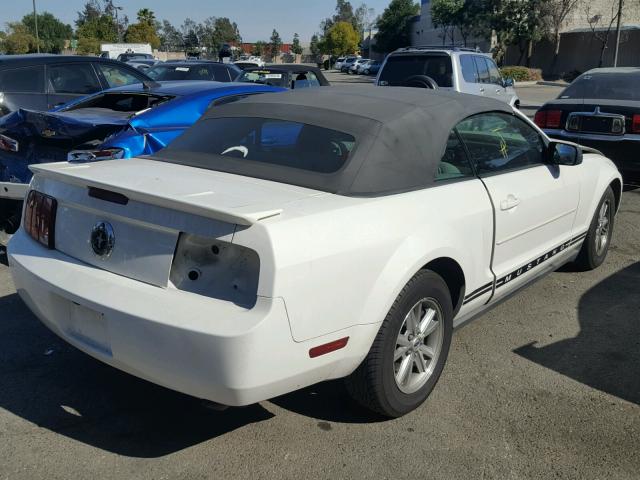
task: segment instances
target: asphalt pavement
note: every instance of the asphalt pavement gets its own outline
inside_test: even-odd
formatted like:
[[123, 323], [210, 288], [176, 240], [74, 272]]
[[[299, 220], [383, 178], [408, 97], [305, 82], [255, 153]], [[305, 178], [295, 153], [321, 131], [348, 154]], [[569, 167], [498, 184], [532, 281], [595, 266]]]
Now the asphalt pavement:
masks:
[[449, 360], [435, 391], [421, 408], [400, 419], [388, 420], [368, 414], [351, 403], [340, 381], [325, 383], [249, 407], [214, 411], [197, 401], [110, 368], [66, 344], [43, 327], [17, 296], [4, 258], [0, 252], [0, 479], [138, 478], [151, 479], [249, 478], [253, 479], [348, 478], [478, 479], [638, 479], [640, 475], [640, 196], [640, 190], [624, 192], [609, 258], [594, 272], [574, 272], [568, 269], [549, 275], [454, 334]]

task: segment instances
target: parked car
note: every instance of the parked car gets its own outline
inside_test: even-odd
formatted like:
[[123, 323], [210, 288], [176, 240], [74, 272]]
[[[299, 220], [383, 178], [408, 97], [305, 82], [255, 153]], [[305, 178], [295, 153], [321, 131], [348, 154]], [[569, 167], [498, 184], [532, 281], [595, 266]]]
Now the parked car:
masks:
[[117, 60], [123, 62], [128, 62], [134, 60], [154, 60], [153, 54], [143, 53], [124, 53], [117, 56]]
[[256, 56], [242, 55], [238, 60], [233, 63], [243, 70], [247, 68], [263, 67], [265, 64], [261, 57]]
[[393, 418], [417, 408], [433, 390], [445, 364], [454, 330], [541, 276], [572, 260], [585, 269], [597, 268], [606, 257], [621, 196], [621, 178], [615, 166], [600, 154], [571, 143], [551, 140], [527, 118], [502, 101], [438, 90], [426, 95], [418, 89], [361, 88], [326, 88], [253, 96], [208, 110], [202, 119], [169, 146], [150, 158], [94, 162], [74, 168], [64, 163], [37, 165], [26, 203], [23, 226], [8, 245], [8, 258], [17, 292], [46, 325], [65, 340], [103, 362], [160, 385], [224, 405], [248, 405], [329, 379], [346, 377], [349, 392], [367, 408]]
[[364, 73], [364, 69], [373, 61], [370, 59], [366, 59], [366, 60], [358, 64], [355, 73], [359, 75], [363, 75]]
[[551, 137], [568, 140], [596, 148], [614, 161], [623, 174], [626, 182], [640, 184], [640, 68], [632, 67], [620, 67], [618, 68], [600, 68], [591, 70], [581, 75], [559, 95], [557, 99], [545, 103], [535, 115], [535, 122]]
[[363, 69], [363, 74], [366, 75], [377, 75], [378, 72], [382, 64], [382, 62], [374, 60], [371, 60]]
[[112, 44], [106, 43], [100, 44], [101, 57], [106, 58], [117, 60], [120, 54], [146, 54], [150, 55], [153, 53], [152, 46], [148, 43], [116, 43]]
[[237, 77], [236, 81], [241, 82], [247, 82], [264, 84], [293, 89], [326, 86], [330, 85], [321, 70], [316, 67], [300, 64], [275, 64], [259, 68], [248, 68]]
[[352, 63], [347, 72], [349, 74], [358, 74], [361, 67], [369, 61], [369, 59], [359, 58], [357, 60]]
[[36, 110], [48, 110], [82, 96], [119, 86], [149, 81], [149, 77], [135, 68], [117, 61], [96, 57], [32, 54], [27, 55], [0, 55], [0, 114], [3, 115], [21, 108]]
[[[12, 234], [18, 226], [22, 201], [32, 175], [30, 169], [35, 164], [57, 161], [91, 162], [103, 159], [118, 159], [151, 154], [163, 148], [180, 135], [200, 117], [206, 109], [218, 102], [228, 102], [239, 97], [267, 92], [277, 92], [285, 89], [259, 85], [199, 81], [182, 81], [143, 85], [137, 84], [109, 90], [83, 98], [50, 112], [41, 112], [21, 109], [0, 119], [0, 210], [5, 212], [0, 218], [0, 229]], [[2, 190], [3, 186], [7, 187], [7, 193]]]
[[231, 82], [241, 73], [241, 69], [231, 63], [225, 63], [203, 60], [187, 60], [189, 61], [166, 62], [156, 65], [145, 72], [151, 78], [157, 81], [184, 80], [204, 80], [224, 82]]
[[162, 62], [156, 60], [140, 59], [136, 59], [125, 62], [129, 65], [143, 72], [145, 72], [150, 68]]
[[342, 63], [340, 69], [341, 73], [348, 73], [349, 69], [351, 66], [359, 57], [347, 57]]
[[408, 47], [397, 50], [387, 56], [378, 73], [375, 85], [382, 86], [403, 86], [423, 88], [438, 88], [454, 90], [463, 93], [493, 98], [509, 104], [518, 108], [520, 103], [513, 86], [513, 79], [503, 79], [498, 68], [490, 54], [480, 53], [473, 49], [457, 47]]
[[334, 65], [334, 69], [336, 70], [340, 70], [343, 63], [345, 59], [345, 57], [338, 57], [335, 62]]

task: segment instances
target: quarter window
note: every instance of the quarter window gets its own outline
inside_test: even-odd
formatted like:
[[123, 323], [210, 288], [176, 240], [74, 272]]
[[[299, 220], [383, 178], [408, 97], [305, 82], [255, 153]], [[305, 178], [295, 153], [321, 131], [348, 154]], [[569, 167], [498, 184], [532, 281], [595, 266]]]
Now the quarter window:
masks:
[[490, 83], [490, 76], [488, 68], [486, 62], [484, 58], [479, 56], [474, 56], [474, 59], [478, 73], [479, 83]]
[[462, 72], [463, 77], [466, 83], [478, 83], [478, 73], [475, 65], [474, 60], [472, 55], [460, 55], [460, 61]]
[[499, 70], [493, 60], [487, 59], [485, 59], [486, 62], [488, 67], [490, 79], [490, 83], [497, 84], [501, 85], [501, 76]]
[[452, 131], [449, 136], [446, 149], [438, 167], [435, 178], [436, 181], [439, 181], [473, 176], [473, 172], [462, 143], [455, 131]]
[[467, 148], [479, 174], [491, 174], [543, 164], [543, 158], [544, 144], [539, 134], [531, 127], [514, 115], [496, 112], [473, 116], [458, 124], [456, 128]]
[[128, 85], [136, 83], [141, 83], [141, 79], [128, 71], [112, 65], [100, 64], [99, 62], [98, 67], [105, 79], [109, 87], [112, 88]]
[[54, 65], [47, 66], [47, 74], [50, 92], [61, 94], [88, 94], [100, 91], [102, 89], [100, 85], [93, 69], [89, 63], [72, 63], [74, 64]]
[[36, 66], [34, 67], [28, 67], [4, 70], [0, 72], [0, 91], [7, 93], [44, 93], [44, 66]]

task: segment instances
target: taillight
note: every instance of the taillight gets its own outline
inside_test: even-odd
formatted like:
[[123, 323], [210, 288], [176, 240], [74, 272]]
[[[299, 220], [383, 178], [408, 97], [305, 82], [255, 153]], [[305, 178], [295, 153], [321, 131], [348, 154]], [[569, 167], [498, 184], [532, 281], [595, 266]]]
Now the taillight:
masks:
[[534, 123], [541, 128], [559, 128], [561, 124], [562, 111], [558, 110], [549, 110], [545, 111], [540, 111], [536, 112], [534, 119]]
[[251, 308], [256, 304], [260, 267], [260, 260], [256, 251], [246, 247], [212, 238], [192, 234], [180, 233], [170, 272], [170, 283], [177, 289], [221, 300], [229, 301], [246, 308]]
[[119, 148], [107, 148], [109, 149], [91, 150], [73, 150], [68, 153], [67, 159], [70, 162], [82, 163], [109, 160], [124, 158], [124, 150]]
[[559, 128], [561, 124], [562, 111], [556, 110], [547, 111], [546, 122], [546, 128]]
[[27, 196], [24, 218], [24, 229], [31, 237], [51, 250], [55, 247], [55, 223], [57, 207], [57, 202], [55, 198], [49, 196], [33, 190]]
[[634, 114], [632, 118], [632, 127], [631, 129], [633, 133], [640, 133], [640, 114]]

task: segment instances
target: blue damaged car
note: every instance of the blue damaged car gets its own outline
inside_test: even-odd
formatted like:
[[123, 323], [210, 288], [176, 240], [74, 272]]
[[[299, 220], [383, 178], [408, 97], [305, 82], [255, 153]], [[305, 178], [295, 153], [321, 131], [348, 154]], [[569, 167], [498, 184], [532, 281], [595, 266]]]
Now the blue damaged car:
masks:
[[0, 118], [0, 229], [10, 233], [19, 225], [20, 204], [31, 178], [30, 164], [58, 161], [83, 162], [124, 158], [152, 154], [163, 148], [198, 120], [208, 108], [253, 94], [284, 91], [284, 88], [256, 84], [201, 81], [169, 81], [129, 85], [99, 92], [45, 112], [21, 109]]

